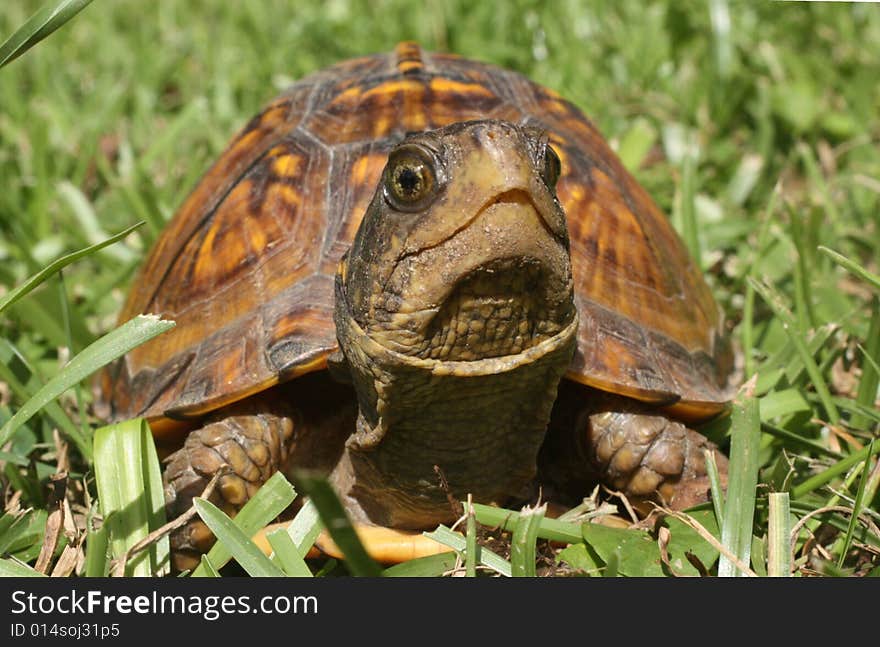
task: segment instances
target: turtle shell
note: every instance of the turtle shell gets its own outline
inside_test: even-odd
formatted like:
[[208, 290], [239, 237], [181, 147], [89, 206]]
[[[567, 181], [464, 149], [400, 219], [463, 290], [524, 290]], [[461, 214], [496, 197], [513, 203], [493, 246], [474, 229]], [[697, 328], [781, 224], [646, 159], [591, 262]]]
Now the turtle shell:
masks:
[[137, 348], [104, 373], [101, 384], [114, 420], [146, 415], [157, 430], [172, 419], [192, 419], [280, 382], [326, 367], [327, 356], [337, 348], [333, 316], [333, 279], [338, 261], [349, 246], [379, 180], [389, 150], [409, 132], [437, 128], [459, 121], [494, 118], [545, 129], [563, 164], [557, 192], [568, 218], [579, 325], [577, 353], [567, 374], [571, 380], [637, 399], [669, 406], [693, 420], [719, 412], [729, 398], [730, 354], [722, 333], [718, 308], [701, 274], [665, 216], [622, 165], [594, 125], [573, 104], [513, 71], [447, 54], [431, 54], [405, 42], [393, 52], [346, 61], [306, 77], [281, 94], [248, 123], [209, 170], [162, 233], [135, 282], [120, 316], [120, 322], [140, 313], [155, 313], [176, 321], [176, 328]]

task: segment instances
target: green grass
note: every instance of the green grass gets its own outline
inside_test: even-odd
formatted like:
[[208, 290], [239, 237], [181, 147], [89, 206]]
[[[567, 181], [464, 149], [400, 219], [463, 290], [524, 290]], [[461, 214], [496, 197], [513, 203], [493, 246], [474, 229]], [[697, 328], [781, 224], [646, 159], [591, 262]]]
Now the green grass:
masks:
[[[101, 534], [91, 442], [99, 426], [83, 364], [68, 362], [116, 327], [116, 316], [133, 273], [165, 222], [235, 131], [264, 103], [296, 78], [344, 58], [388, 49], [402, 39], [511, 67], [569, 97], [595, 121], [698, 256], [743, 360], [743, 379], [757, 375], [755, 416], [761, 432], [745, 463], [758, 468], [756, 489], [740, 474], [754, 504], [721, 511], [734, 554], [750, 560], [756, 574], [766, 572], [765, 556], [772, 552], [777, 575], [784, 543], [777, 529], [794, 528], [790, 566], [793, 574], [863, 575], [878, 570], [877, 442], [880, 415], [876, 406], [880, 359], [880, 5], [847, 3], [701, 2], [463, 2], [346, 1], [230, 3], [172, 0], [92, 3], [0, 70], [0, 429], [0, 482], [10, 504], [0, 520], [0, 573], [31, 573], [44, 538], [50, 478], [61, 466], [68, 472], [67, 496], [85, 540], [85, 568], [92, 575], [109, 569], [103, 555], [115, 539]], [[676, 519], [669, 520], [670, 542], [660, 551], [656, 535], [641, 531], [622, 541], [614, 535], [544, 518], [516, 530], [515, 573], [535, 572], [522, 558], [545, 554], [548, 528], [556, 528], [572, 545], [559, 558], [568, 571], [595, 574], [718, 572], [717, 549]], [[0, 41], [14, 33], [44, 3], [20, 0], [0, 4]], [[278, 538], [277, 563], [251, 562], [259, 572], [298, 568], [303, 544]], [[450, 571], [450, 557], [420, 559], [391, 573], [439, 574]], [[791, 520], [773, 518], [774, 542], [770, 544], [768, 495], [787, 491]], [[723, 418], [703, 430], [726, 445], [732, 420]], [[709, 505], [695, 516], [720, 541], [723, 534]], [[441, 530], [446, 541], [466, 553], [476, 533], [450, 536]], [[99, 243], [143, 220], [145, 224], [114, 244], [98, 248]], [[684, 539], [699, 545], [699, 567], [687, 561]], [[469, 573], [491, 553], [486, 547], [482, 558], [463, 556]], [[313, 571], [328, 572], [334, 564], [309, 561]], [[478, 511], [477, 525], [492, 524]]]

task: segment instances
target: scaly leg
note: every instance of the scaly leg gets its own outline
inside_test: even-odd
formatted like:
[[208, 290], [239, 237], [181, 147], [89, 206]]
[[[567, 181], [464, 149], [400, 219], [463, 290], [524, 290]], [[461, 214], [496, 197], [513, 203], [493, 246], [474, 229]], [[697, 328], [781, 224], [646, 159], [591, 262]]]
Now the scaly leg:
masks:
[[584, 496], [597, 481], [623, 493], [637, 502], [652, 501], [663, 503], [675, 509], [683, 509], [707, 500], [709, 487], [704, 455], [705, 448], [713, 451], [722, 481], [726, 481], [728, 459], [708, 439], [683, 424], [628, 399], [611, 396], [573, 384], [563, 384], [561, 388], [540, 459], [541, 475], [549, 484], [554, 493], [560, 492], [569, 497]]
[[706, 449], [712, 450], [720, 473], [727, 475], [727, 460], [710, 441], [700, 434], [677, 422], [660, 415], [651, 415], [622, 412], [605, 412], [590, 416], [587, 432], [587, 444], [592, 450], [593, 465], [600, 472], [603, 482], [639, 500], [660, 500], [675, 509], [684, 509], [707, 500], [709, 485], [704, 455]]
[[[351, 388], [334, 382], [326, 373], [320, 372], [302, 377], [218, 410], [202, 421], [202, 426], [188, 433], [183, 446], [167, 458], [163, 477], [169, 518], [174, 518], [190, 509], [193, 496], [199, 496], [222, 464], [230, 465], [232, 471], [220, 478], [210, 500], [232, 517], [277, 470], [287, 472], [292, 468], [305, 468], [327, 474], [341, 457], [345, 440], [354, 428], [358, 408]], [[201, 554], [207, 551], [214, 543], [213, 533], [197, 517], [170, 536], [175, 569], [182, 570], [198, 565]]]
[[[291, 415], [270, 411], [254, 411], [255, 403], [246, 401], [210, 418], [203, 427], [193, 431], [187, 436], [184, 446], [169, 457], [164, 475], [166, 501], [169, 517], [174, 518], [190, 508], [193, 497], [199, 496], [215, 473], [226, 463], [232, 471], [220, 478], [210, 500], [232, 517], [276, 471], [286, 466], [295, 433], [294, 419]], [[183, 527], [172, 533], [170, 538], [174, 565], [178, 570], [191, 569], [198, 565], [201, 554], [208, 551], [215, 541], [213, 534], [197, 516]]]

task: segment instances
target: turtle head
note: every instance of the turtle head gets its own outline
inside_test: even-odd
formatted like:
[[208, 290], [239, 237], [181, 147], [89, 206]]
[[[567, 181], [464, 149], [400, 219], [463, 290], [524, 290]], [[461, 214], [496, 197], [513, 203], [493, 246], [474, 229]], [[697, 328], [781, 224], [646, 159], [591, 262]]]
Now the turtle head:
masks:
[[567, 328], [575, 315], [566, 217], [554, 193], [561, 162], [541, 131], [500, 121], [488, 120], [460, 123], [439, 130], [411, 135], [391, 151], [381, 180], [341, 270], [342, 291], [350, 315], [372, 340], [392, 351], [409, 357], [447, 361], [473, 361], [518, 354]]

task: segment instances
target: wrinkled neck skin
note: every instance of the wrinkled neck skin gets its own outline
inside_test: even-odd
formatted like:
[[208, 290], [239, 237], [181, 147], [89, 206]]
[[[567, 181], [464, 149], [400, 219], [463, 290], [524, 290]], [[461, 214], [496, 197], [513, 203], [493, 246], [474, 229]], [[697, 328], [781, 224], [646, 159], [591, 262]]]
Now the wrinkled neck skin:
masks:
[[[537, 457], [556, 396], [558, 384], [570, 362], [575, 347], [577, 324], [576, 317], [558, 334], [518, 354], [479, 361], [444, 361], [406, 357], [375, 342], [341, 307], [337, 311], [337, 331], [358, 397], [359, 411], [356, 430], [330, 480], [358, 519], [387, 527], [421, 529], [452, 521], [455, 517], [448, 495], [464, 501], [470, 493], [476, 502], [501, 504], [522, 493], [534, 477]], [[341, 282], [337, 278], [337, 303], [345, 303]], [[450, 490], [444, 491], [440, 474]]]
[[500, 504], [523, 493], [536, 474], [536, 461], [560, 381], [574, 354], [577, 325], [565, 218], [553, 193], [535, 169], [543, 154], [523, 130], [502, 122], [478, 122], [422, 136], [446, 166], [440, 179], [444, 183], [432, 203], [420, 213], [396, 213], [378, 191], [336, 276], [335, 322], [337, 337], [357, 394], [359, 409], [357, 427], [330, 479], [355, 518], [379, 525], [418, 530], [456, 519], [450, 498]]

